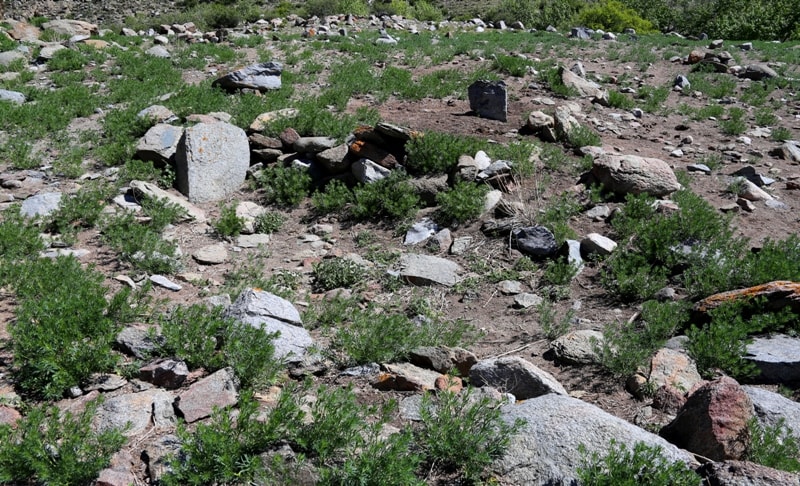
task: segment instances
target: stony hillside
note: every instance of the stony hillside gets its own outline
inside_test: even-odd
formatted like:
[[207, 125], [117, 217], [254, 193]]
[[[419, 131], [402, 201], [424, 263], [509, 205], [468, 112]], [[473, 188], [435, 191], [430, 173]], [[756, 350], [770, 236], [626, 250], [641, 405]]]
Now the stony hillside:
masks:
[[109, 31], [84, 21], [54, 21], [35, 26], [6, 18], [0, 34], [0, 461], [0, 483], [36, 477], [44, 483], [160, 484], [401, 484], [565, 484], [603, 469], [602, 457], [622, 456], [612, 467], [648, 464], [674, 484], [698, 484], [701, 476], [728, 485], [747, 475], [770, 485], [797, 482], [800, 405], [795, 402], [799, 264], [796, 208], [800, 206], [800, 45], [586, 31], [542, 32], [475, 21], [428, 23], [394, 17], [305, 19], [291, 16], [204, 33], [191, 23], [163, 26], [159, 32]]

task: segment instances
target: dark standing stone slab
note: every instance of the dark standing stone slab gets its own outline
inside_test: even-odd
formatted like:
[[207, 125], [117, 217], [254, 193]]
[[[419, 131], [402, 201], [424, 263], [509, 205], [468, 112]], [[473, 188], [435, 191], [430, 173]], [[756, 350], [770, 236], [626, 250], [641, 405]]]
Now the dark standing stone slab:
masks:
[[468, 89], [468, 93], [471, 110], [481, 117], [506, 122], [507, 120], [507, 95], [506, 84], [502, 81], [492, 81], [480, 80], [473, 83]]

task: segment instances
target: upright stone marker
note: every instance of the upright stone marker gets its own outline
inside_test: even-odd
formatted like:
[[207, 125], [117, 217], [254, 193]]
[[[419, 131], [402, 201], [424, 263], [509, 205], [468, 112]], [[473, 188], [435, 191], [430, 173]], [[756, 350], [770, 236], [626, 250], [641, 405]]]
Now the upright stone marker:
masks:
[[468, 93], [471, 110], [481, 117], [506, 122], [507, 120], [507, 93], [506, 84], [502, 81], [492, 81], [480, 80], [473, 83], [468, 89]]
[[245, 180], [250, 161], [249, 143], [245, 131], [231, 124], [219, 122], [214, 124], [200, 123], [187, 129], [176, 153], [176, 169], [177, 189], [193, 203], [200, 203], [224, 199], [237, 190]]

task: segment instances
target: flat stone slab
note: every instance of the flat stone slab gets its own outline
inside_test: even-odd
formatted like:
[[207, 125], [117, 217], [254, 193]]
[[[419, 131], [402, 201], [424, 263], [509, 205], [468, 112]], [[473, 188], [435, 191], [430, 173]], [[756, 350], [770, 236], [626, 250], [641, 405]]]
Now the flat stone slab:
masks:
[[232, 368], [224, 368], [195, 383], [177, 397], [176, 406], [188, 424], [209, 416], [215, 407], [223, 408], [235, 405], [238, 401], [238, 383]]
[[226, 90], [231, 91], [242, 89], [252, 89], [262, 91], [281, 89], [281, 75], [283, 67], [280, 62], [271, 61], [263, 63], [255, 64], [233, 72], [219, 78], [212, 83], [212, 87], [219, 87]]
[[189, 218], [201, 223], [208, 221], [204, 211], [188, 201], [185, 197], [176, 195], [164, 190], [149, 182], [133, 180], [129, 185], [134, 192], [142, 196], [157, 199], [166, 199], [169, 203], [177, 205], [185, 210]]
[[469, 376], [471, 383], [475, 386], [490, 386], [512, 394], [519, 400], [523, 400], [551, 393], [567, 395], [567, 391], [563, 387], [551, 374], [537, 367], [523, 358], [512, 356], [508, 357], [480, 360], [470, 370]]
[[434, 389], [436, 380], [441, 374], [435, 371], [422, 368], [409, 363], [399, 363], [395, 364], [387, 364], [383, 366], [385, 372], [380, 374], [373, 383], [374, 387], [381, 390], [410, 391], [425, 391]]
[[745, 359], [754, 363], [760, 371], [757, 380], [767, 383], [791, 383], [800, 381], [800, 339], [784, 335], [776, 335], [771, 337], [762, 337], [756, 338], [747, 346]]
[[48, 193], [44, 193], [33, 196], [26, 199], [22, 202], [20, 210], [22, 215], [29, 218], [40, 216], [48, 216], [59, 209], [62, 197], [62, 194], [58, 192], [52, 192]]
[[154, 409], [158, 410], [159, 417], [171, 417], [174, 424], [175, 417], [172, 405], [174, 398], [172, 394], [164, 390], [153, 389], [141, 392], [121, 395], [105, 400], [98, 408], [94, 418], [94, 426], [100, 431], [128, 427], [123, 433], [127, 436], [134, 436], [146, 431], [154, 417]]
[[698, 312], [705, 313], [725, 303], [743, 300], [763, 299], [767, 308], [774, 310], [778, 310], [788, 306], [793, 310], [800, 310], [800, 283], [789, 281], [774, 281], [768, 283], [751, 287], [718, 293], [701, 300], [695, 305], [694, 310]]
[[450, 287], [458, 283], [462, 278], [463, 268], [455, 262], [439, 257], [416, 254], [405, 254], [400, 259], [400, 277], [412, 284], [417, 285], [431, 285], [435, 284]]

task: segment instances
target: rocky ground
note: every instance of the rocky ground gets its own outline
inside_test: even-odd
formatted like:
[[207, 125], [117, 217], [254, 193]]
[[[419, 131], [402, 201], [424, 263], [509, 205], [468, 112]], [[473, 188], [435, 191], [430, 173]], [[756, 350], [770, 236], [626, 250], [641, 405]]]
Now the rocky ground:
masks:
[[[655, 398], [637, 398], [599, 365], [585, 337], [611, 323], [637, 319], [639, 306], [610, 298], [600, 281], [602, 262], [588, 261], [553, 306], [557, 321], [567, 315], [569, 336], [553, 345], [538, 308], [521, 308], [519, 302], [544, 292], [541, 266], [515, 273], [511, 282], [495, 276], [527, 257], [506, 238], [487, 236], [486, 224], [496, 216], [488, 210], [477, 221], [449, 228], [451, 242], [437, 247], [404, 244], [406, 230], [377, 222], [357, 223], [333, 216], [317, 217], [308, 198], [295, 209], [267, 207], [286, 216], [286, 223], [257, 249], [243, 239], [219, 237], [210, 225], [221, 216], [220, 202], [256, 203], [249, 211], [262, 211], [262, 193], [233, 177], [219, 195], [193, 181], [168, 195], [191, 209], [197, 217], [171, 228], [169, 237], [181, 248], [183, 268], [153, 286], [152, 297], [169, 305], [202, 302], [212, 297], [228, 303], [238, 297], [229, 293], [253, 266], [261, 279], [282, 272], [298, 276], [293, 301], [277, 304], [294, 310], [278, 317], [281, 322], [297, 324], [295, 316], [328, 297], [313, 290], [313, 264], [330, 257], [376, 260], [369, 248], [425, 259], [388, 267], [413, 284], [385, 290], [378, 275], [352, 289], [362, 306], [370, 302], [402, 308], [420, 297], [446, 320], [463, 319], [483, 334], [467, 351], [478, 363], [465, 373], [472, 385], [488, 385], [513, 394], [521, 404], [510, 408], [506, 416], [527, 418], [528, 428], [512, 442], [512, 453], [492, 468], [503, 484], [532, 484], [572, 475], [578, 457], [562, 452], [588, 441], [602, 451], [612, 437], [630, 444], [634, 437], [665, 447], [670, 460], [697, 461], [697, 457], [647, 432], [670, 422], [687, 399], [668, 391], [697, 389], [666, 436], [674, 444], [716, 461], [741, 458], [736, 437], [715, 435], [711, 426], [699, 445], [684, 437], [685, 430], [706, 427], [690, 414], [716, 406], [742, 424], [753, 409], [738, 412], [732, 404], [752, 402], [761, 417], [784, 416], [800, 432], [798, 404], [771, 392], [777, 387], [742, 387], [726, 378], [704, 384], [688, 358], [681, 351], [661, 350], [644, 379], [653, 387], [672, 385]], [[623, 154], [661, 160], [643, 164], [645, 185], [667, 172], [665, 197], [677, 188], [678, 179], [715, 208], [731, 215], [735, 236], [747, 238], [754, 249], [769, 239], [782, 239], [797, 233], [800, 200], [797, 146], [770, 137], [778, 128], [788, 132], [788, 139], [800, 140], [799, 46], [723, 41], [721, 45], [668, 37], [654, 41], [621, 34], [617, 40], [580, 40], [549, 33], [548, 38], [528, 49], [498, 52], [476, 40], [476, 50], [447, 59], [447, 65], [468, 74], [500, 55], [521, 56], [533, 62], [550, 61], [580, 73], [577, 80], [562, 74], [565, 83], [587, 91], [582, 96], [560, 97], [531, 69], [519, 77], [500, 72], [507, 88], [508, 109], [505, 122], [478, 116], [465, 93], [415, 100], [355, 94], [346, 105], [346, 114], [365, 107], [377, 110], [383, 123], [366, 130], [374, 136], [402, 127], [399, 140], [413, 132], [440, 132], [473, 136], [503, 144], [519, 141], [545, 143], [552, 128], [564, 167], [538, 167], [533, 176], [515, 180], [501, 198], [518, 206], [520, 225], [532, 225], [540, 212], [565, 194], [580, 202], [584, 210], [566, 221], [580, 241], [592, 234], [610, 235], [608, 216], [623, 204], [619, 199], [592, 204], [580, 170], [581, 152], [610, 163]], [[121, 416], [135, 421], [127, 446], [103, 485], [152, 482], [155, 459], [167, 449], [165, 438], [174, 431], [176, 413], [188, 421], [202, 420], [213, 406], [235, 403], [231, 377], [221, 371], [207, 376], [186, 371], [186, 381], [176, 389], [115, 377], [74, 392], [80, 396], [59, 402], [59, 408], [72, 409], [102, 393], [107, 399], [100, 422], [118, 425]], [[292, 50], [303, 50], [323, 67], [320, 79], [294, 88], [311, 94], [324, 89], [328, 68], [339, 53], [325, 46], [326, 29], [335, 34], [341, 26], [363, 40], [383, 28], [398, 39], [398, 53], [372, 66], [379, 71], [394, 63], [410, 70], [415, 78], [442, 68], [436, 64], [409, 64], [400, 48], [412, 31], [426, 31], [430, 26], [400, 19], [360, 19], [354, 23], [284, 19], [227, 33], [230, 43], [240, 34], [261, 35], [273, 60], [284, 62]], [[414, 360], [421, 368], [396, 363], [355, 377], [343, 375], [331, 361], [301, 367], [293, 373], [336, 386], [353, 383], [363, 402], [374, 403], [397, 397], [404, 405], [405, 415], [396, 419], [397, 426], [409, 420], [421, 390], [430, 389], [448, 366], [433, 366], [425, 351]], [[51, 169], [57, 147], [41, 139], [35, 153], [44, 158], [39, 170], [15, 170], [12, 160], [0, 160], [3, 207], [27, 201], [35, 212], [36, 196], [54, 192], [70, 195], [90, 180], [116, 176], [88, 153], [79, 178], [62, 177]], [[249, 122], [239, 123], [250, 135], [206, 113], [195, 113], [172, 124], [206, 123], [197, 140], [221, 136], [223, 160], [238, 150], [260, 156], [277, 149], [282, 160], [296, 152], [323, 152], [317, 149], [298, 150], [299, 145], [328, 144], [284, 132], [274, 147], [252, 135]], [[92, 229], [80, 232], [72, 249], [80, 251], [80, 261], [103, 272], [109, 290], [141, 285], [151, 276], [129, 268]], [[724, 66], [726, 81], [735, 83], [731, 94], [717, 100], [697, 87], [675, 88], [676, 76], [688, 74], [695, 62], [708, 57], [710, 67]], [[184, 70], [184, 81], [203, 87], [220, 75], [263, 58], [263, 46], [236, 46], [237, 59]], [[613, 107], [604, 91], [639, 91], [644, 87], [667, 87], [666, 98], [650, 111]], [[176, 30], [157, 34], [130, 32], [143, 40], [131, 49], [157, 48], [169, 54], [205, 37]], [[713, 105], [742, 108], [746, 130], [726, 135], [719, 125], [728, 115], [694, 118], [687, 113]], [[575, 123], [588, 128], [601, 137], [601, 149], [569, 149], [558, 131]], [[0, 397], [13, 408], [17, 398], [10, 372], [14, 360], [8, 345], [0, 348]], [[748, 87], [774, 75], [785, 80], [759, 107], [740, 100]], [[431, 41], [445, 44], [463, 32], [483, 31], [483, 26], [470, 23], [439, 25], [441, 36], [432, 28]], [[0, 301], [0, 338], [8, 340], [7, 326], [14, 321], [15, 300], [5, 288]], [[71, 122], [72, 129], [103, 134], [104, 109]], [[35, 74], [30, 83], [42, 88], [55, 85], [46, 61], [26, 58]], [[735, 175], [747, 167], [762, 187], [732, 194]], [[304, 351], [308, 341], [324, 348], [329, 339], [318, 328], [287, 344]], [[203, 144], [185, 144], [183, 158], [202, 164]], [[273, 304], [236, 312], [268, 320]], [[11, 22], [8, 32], [34, 37], [37, 29]], [[463, 356], [443, 359], [451, 367], [471, 362]], [[477, 166], [473, 154], [466, 154], [461, 168]], [[547, 115], [564, 106], [563, 119], [547, 120]], [[502, 36], [544, 35], [511, 29]], [[84, 37], [58, 43], [75, 50]], [[765, 108], [772, 116], [770, 126], [761, 126]], [[452, 283], [466, 278], [475, 283], [467, 288]], [[743, 66], [764, 66], [750, 76]], [[418, 212], [415, 222], [433, 213], [430, 209]], [[52, 45], [27, 37], [31, 46]], [[447, 274], [452, 264], [458, 265], [450, 282]], [[292, 49], [277, 48], [281, 42], [292, 42]], [[107, 205], [119, 212], [118, 200]], [[141, 187], [128, 194], [148, 193]], [[134, 361], [129, 348], [125, 360]]]

